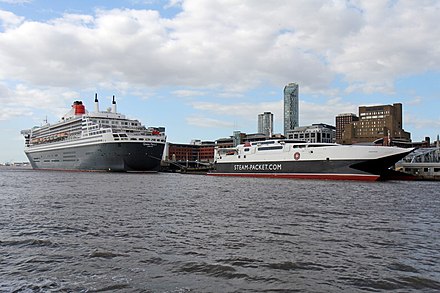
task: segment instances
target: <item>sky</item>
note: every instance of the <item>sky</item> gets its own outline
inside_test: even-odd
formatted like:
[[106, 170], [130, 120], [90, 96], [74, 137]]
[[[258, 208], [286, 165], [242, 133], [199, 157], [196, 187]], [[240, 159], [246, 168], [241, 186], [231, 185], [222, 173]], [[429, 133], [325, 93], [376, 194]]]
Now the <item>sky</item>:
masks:
[[266, 111], [274, 112], [274, 133], [283, 133], [283, 87], [291, 81], [299, 84], [299, 118], [301, 126], [317, 123], [335, 124], [335, 115], [342, 113], [358, 113], [358, 106], [403, 103], [404, 129], [411, 133], [412, 141], [421, 141], [427, 136], [434, 140], [440, 132], [440, 28], [439, 24], [440, 1], [386, 0], [182, 0], [79, 0], [75, 1], [29, 0], [0, 0], [0, 163], [25, 161], [23, 138], [19, 131], [48, 122], [55, 123], [69, 110], [73, 101], [81, 99], [89, 110], [93, 110], [94, 93], [98, 93], [102, 110], [111, 105], [111, 96], [116, 95], [118, 111], [149, 126], [165, 126], [168, 142], [189, 143], [192, 139], [213, 140], [231, 136], [235, 129], [247, 133], [257, 133], [257, 115]]

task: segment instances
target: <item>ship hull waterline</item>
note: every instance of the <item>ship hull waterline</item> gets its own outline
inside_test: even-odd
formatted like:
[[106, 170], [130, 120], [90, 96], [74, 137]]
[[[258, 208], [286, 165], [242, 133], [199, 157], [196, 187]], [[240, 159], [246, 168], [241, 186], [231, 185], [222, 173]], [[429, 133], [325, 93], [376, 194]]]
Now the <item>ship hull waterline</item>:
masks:
[[160, 163], [164, 148], [164, 144], [159, 143], [125, 142], [111, 142], [109, 143], [102, 143], [91, 145], [60, 148], [53, 150], [37, 151], [29, 150], [25, 152], [33, 169], [40, 170], [55, 170], [78, 171], [101, 171], [124, 172], [157, 172], [160, 167]]

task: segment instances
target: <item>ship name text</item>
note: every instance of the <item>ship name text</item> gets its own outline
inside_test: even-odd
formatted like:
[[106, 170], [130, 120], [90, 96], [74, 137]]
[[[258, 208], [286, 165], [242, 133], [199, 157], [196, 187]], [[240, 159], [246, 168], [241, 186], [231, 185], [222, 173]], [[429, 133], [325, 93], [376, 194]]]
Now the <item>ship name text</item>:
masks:
[[234, 171], [277, 171], [282, 170], [282, 165], [280, 164], [244, 164], [242, 165], [234, 165]]

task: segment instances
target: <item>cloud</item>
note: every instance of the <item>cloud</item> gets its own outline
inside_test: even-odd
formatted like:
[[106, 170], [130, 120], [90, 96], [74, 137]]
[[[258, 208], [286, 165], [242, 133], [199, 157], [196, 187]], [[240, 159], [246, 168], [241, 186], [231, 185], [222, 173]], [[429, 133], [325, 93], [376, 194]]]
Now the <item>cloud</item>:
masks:
[[190, 125], [205, 128], [231, 128], [233, 127], [233, 123], [216, 119], [199, 116], [190, 116], [186, 118], [186, 123]]
[[334, 98], [322, 103], [315, 103], [313, 102], [300, 100], [299, 106], [300, 118], [299, 116], [300, 125], [310, 125], [314, 123], [324, 123], [332, 125], [336, 124], [335, 123], [335, 118], [338, 114], [345, 113], [357, 113], [358, 106], [348, 102], [344, 102], [341, 98]]
[[181, 97], [193, 97], [206, 95], [206, 92], [202, 91], [192, 90], [175, 90], [177, 91], [173, 91], [172, 94]]
[[30, 3], [34, 0], [0, 0], [0, 4], [2, 1], [3, 3], [14, 4], [21, 4]]
[[424, 99], [420, 96], [414, 96], [416, 97], [412, 97], [411, 100], [406, 102], [406, 104], [411, 106], [418, 105], [422, 104]]
[[[44, 21], [23, 20], [20, 16], [8, 15], [9, 20], [15, 18], [16, 27], [0, 34], [0, 78], [17, 80], [38, 85], [50, 85], [59, 87], [86, 86], [93, 84], [104, 84], [110, 80], [148, 86], [167, 86], [171, 85], [227, 88], [242, 92], [267, 82], [280, 85], [292, 80], [300, 82], [304, 88], [323, 89], [330, 83], [334, 75], [328, 66], [329, 52], [339, 52], [340, 39], [359, 30], [362, 23], [356, 10], [349, 10], [340, 2], [334, 5], [323, 2], [290, 2], [279, 1], [275, 3], [230, 1], [227, 5], [219, 1], [207, 1], [188, 0], [170, 2], [171, 6], [179, 4], [183, 10], [171, 19], [162, 18], [157, 11], [126, 9], [98, 10], [94, 15], [65, 14], [60, 18]], [[321, 23], [310, 22], [309, 19], [320, 19]]]
[[366, 92], [393, 92], [393, 83], [397, 78], [409, 76], [430, 70], [440, 70], [440, 40], [432, 37], [440, 34], [440, 27], [435, 23], [440, 12], [440, 2], [436, 1], [390, 1], [360, 1], [359, 7], [362, 11], [362, 16], [364, 23], [360, 31], [341, 40], [341, 52], [330, 58], [331, 69], [342, 74], [348, 82], [355, 85], [360, 89], [365, 89]]
[[1, 101], [4, 108], [0, 116], [0, 120], [7, 120], [13, 117], [28, 116], [32, 116], [36, 110], [43, 110], [46, 114], [50, 113], [59, 117], [60, 117], [67, 112], [65, 107], [66, 103], [79, 98], [79, 94], [73, 91], [63, 88], [29, 88], [28, 86], [21, 84], [16, 85], [14, 88], [9, 88], [4, 84], [0, 83], [0, 89]]
[[426, 129], [434, 130], [430, 132], [432, 133], [438, 133], [440, 128], [440, 117], [436, 118], [438, 119], [433, 119], [421, 118], [410, 113], [406, 113], [404, 117], [405, 124], [406, 126], [405, 127], [411, 128], [413, 127], [417, 129], [423, 129], [428, 130]]
[[10, 119], [13, 117], [20, 117], [29, 116], [29, 117], [33, 115], [33, 113], [27, 109], [23, 108], [4, 107], [0, 113], [0, 121], [5, 121]]
[[274, 101], [276, 102], [253, 103], [252, 104], [246, 103], [224, 104], [215, 103], [209, 102], [193, 102], [192, 105], [193, 108], [204, 112], [208, 112], [215, 115], [233, 117], [240, 117], [247, 120], [252, 120], [257, 119], [257, 115], [266, 111], [272, 112], [279, 117], [282, 115], [282, 101]]
[[[0, 79], [3, 83], [24, 85], [29, 92], [34, 87], [39, 94], [51, 91], [58, 94], [68, 88], [113, 88], [116, 84], [126, 91], [130, 89], [180, 87], [174, 93], [179, 97], [199, 97], [205, 92], [216, 91], [216, 98], [238, 98], [238, 104], [228, 107], [218, 102], [219, 109], [228, 108], [228, 114], [236, 113], [242, 115], [247, 108], [251, 116], [263, 111], [261, 105], [246, 105], [240, 100], [245, 92], [266, 85], [281, 87], [288, 82], [295, 81], [301, 85], [301, 91], [313, 94], [325, 92], [337, 77], [347, 82], [342, 87], [344, 92], [392, 93], [396, 78], [408, 76], [429, 70], [440, 71], [440, 39], [434, 37], [440, 34], [437, 18], [440, 11], [440, 2], [432, 1], [325, 1], [231, 1], [171, 0], [166, 7], [179, 6], [179, 12], [171, 18], [163, 18], [158, 11], [127, 9], [96, 10], [93, 15], [65, 14], [61, 17], [44, 21], [31, 20], [7, 11], [1, 11], [0, 16], [5, 30], [0, 33]], [[16, 94], [18, 88], [9, 88]], [[307, 110], [308, 103], [301, 106]]]
[[[258, 114], [268, 111], [274, 113], [274, 119], [281, 121], [283, 120], [283, 101], [281, 101], [248, 104], [244, 103], [232, 104], [224, 104], [205, 102], [196, 102], [192, 103], [192, 107], [197, 110], [210, 113], [212, 115], [217, 115], [223, 117], [233, 117], [242, 119], [248, 121], [255, 121], [256, 124]], [[322, 103], [320, 102], [313, 102], [300, 99], [299, 103], [300, 119], [300, 125], [310, 125], [313, 123], [324, 123], [334, 125], [335, 121], [335, 116], [342, 113], [357, 113], [357, 105], [343, 101], [340, 97], [334, 98]]]
[[26, 18], [22, 17], [16, 15], [11, 12], [3, 10], [0, 10], [0, 20], [4, 28], [7, 29], [20, 25], [25, 19]]

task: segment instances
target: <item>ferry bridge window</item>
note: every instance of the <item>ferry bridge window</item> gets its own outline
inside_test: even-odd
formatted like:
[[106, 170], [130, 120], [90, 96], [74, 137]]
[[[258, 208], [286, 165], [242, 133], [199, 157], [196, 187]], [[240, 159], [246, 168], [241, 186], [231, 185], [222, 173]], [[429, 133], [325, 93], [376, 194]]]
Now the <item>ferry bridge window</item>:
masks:
[[266, 150], [276, 150], [284, 148], [281, 146], [270, 146], [268, 147], [259, 147], [258, 149], [259, 151]]

